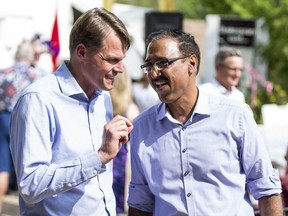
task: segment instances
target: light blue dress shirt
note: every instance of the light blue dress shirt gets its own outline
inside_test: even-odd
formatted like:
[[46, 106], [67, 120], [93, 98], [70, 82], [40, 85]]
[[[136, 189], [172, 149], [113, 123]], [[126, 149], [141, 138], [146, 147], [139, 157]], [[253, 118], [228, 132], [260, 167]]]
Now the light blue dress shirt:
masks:
[[20, 196], [20, 214], [32, 216], [46, 215], [61, 216], [73, 215], [98, 216], [115, 216], [115, 199], [112, 189], [112, 162], [103, 166], [97, 154], [102, 142], [103, 125], [113, 117], [112, 106], [109, 93], [105, 91], [97, 90], [93, 97], [89, 100], [67, 68], [64, 62], [56, 73], [48, 75], [32, 84], [23, 92], [12, 113], [11, 128], [11, 139], [10, 146], [17, 173]]
[[131, 155], [132, 177], [129, 189], [129, 197], [128, 202], [129, 206], [145, 211], [154, 212], [154, 216], [181, 216], [188, 215], [206, 216], [210, 215], [217, 216], [255, 216], [247, 192], [247, 188], [256, 199], [268, 195], [281, 193], [281, 188], [278, 171], [273, 169], [265, 146], [261, 138], [249, 106], [223, 96], [209, 95], [200, 91], [199, 96], [194, 112], [190, 119], [183, 125], [173, 118], [167, 110], [164, 104], [156, 105], [138, 116], [134, 121], [134, 127], [131, 133]]

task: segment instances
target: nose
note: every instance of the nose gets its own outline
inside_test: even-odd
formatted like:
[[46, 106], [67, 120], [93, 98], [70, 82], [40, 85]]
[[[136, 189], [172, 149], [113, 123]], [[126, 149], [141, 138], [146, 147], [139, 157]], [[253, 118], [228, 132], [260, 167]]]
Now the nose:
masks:
[[123, 73], [125, 70], [125, 69], [124, 65], [122, 61], [119, 61], [115, 66], [113, 69], [115, 71], [119, 73]]
[[235, 72], [236, 76], [239, 77], [242, 75], [242, 69], [236, 69]]
[[149, 72], [148, 75], [149, 76], [153, 79], [157, 77], [161, 74], [161, 70], [156, 69], [154, 66], [151, 68], [150, 74]]

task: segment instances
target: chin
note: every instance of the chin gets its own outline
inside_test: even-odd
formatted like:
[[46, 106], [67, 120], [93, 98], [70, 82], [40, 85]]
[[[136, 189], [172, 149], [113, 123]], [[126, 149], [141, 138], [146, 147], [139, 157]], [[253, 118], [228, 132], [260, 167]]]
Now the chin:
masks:
[[114, 86], [106, 86], [102, 89], [108, 91], [112, 90]]

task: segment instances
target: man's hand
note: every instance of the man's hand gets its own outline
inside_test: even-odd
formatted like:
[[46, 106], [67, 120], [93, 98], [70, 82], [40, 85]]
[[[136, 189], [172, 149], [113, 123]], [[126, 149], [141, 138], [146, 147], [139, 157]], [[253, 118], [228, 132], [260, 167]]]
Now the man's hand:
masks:
[[123, 144], [127, 143], [129, 139], [129, 134], [132, 130], [133, 126], [131, 122], [126, 118], [122, 116], [118, 115], [117, 115], [109, 122], [104, 126], [104, 129], [102, 139], [102, 145], [98, 151], [98, 154], [100, 159], [103, 164], [107, 163], [115, 157]]

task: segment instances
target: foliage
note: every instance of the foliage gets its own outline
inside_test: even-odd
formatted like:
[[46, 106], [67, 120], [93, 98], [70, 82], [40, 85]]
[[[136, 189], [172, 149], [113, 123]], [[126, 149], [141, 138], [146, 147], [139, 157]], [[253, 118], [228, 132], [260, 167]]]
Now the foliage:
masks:
[[[262, 124], [263, 122], [263, 120], [261, 114], [261, 109], [263, 104], [272, 104], [283, 105], [287, 104], [287, 100], [288, 96], [287, 91], [286, 91], [278, 84], [276, 84], [273, 89], [271, 93], [267, 93], [266, 88], [262, 86], [260, 87], [259, 88], [257, 92], [257, 97], [255, 103], [253, 103], [251, 102], [251, 107], [253, 111], [254, 115], [254, 117], [257, 123]], [[251, 89], [249, 89], [250, 94], [247, 94], [246, 100], [247, 102], [251, 101], [251, 94]]]

